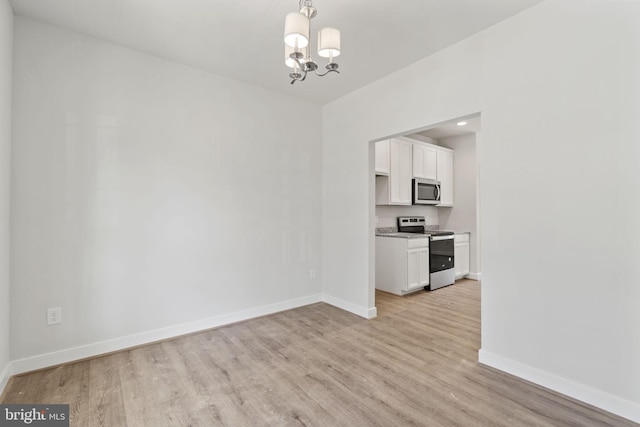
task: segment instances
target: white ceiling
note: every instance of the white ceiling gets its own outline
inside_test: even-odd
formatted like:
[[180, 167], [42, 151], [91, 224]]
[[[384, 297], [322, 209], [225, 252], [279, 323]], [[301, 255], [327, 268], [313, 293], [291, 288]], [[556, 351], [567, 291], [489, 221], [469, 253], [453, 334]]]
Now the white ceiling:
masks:
[[[448, 137], [480, 132], [481, 130], [481, 119], [480, 115], [474, 115], [474, 116], [456, 119], [445, 123], [438, 124], [428, 129], [418, 132], [412, 135], [424, 136], [438, 140], [444, 138]], [[461, 125], [457, 124], [462, 122], [467, 124]]]
[[[312, 21], [312, 43], [316, 43], [316, 30], [325, 26], [334, 26], [342, 31], [342, 55], [337, 58], [341, 74], [331, 74], [322, 78], [313, 76], [292, 86], [288, 77], [289, 69], [284, 64], [283, 28], [285, 14], [298, 9], [299, 0], [10, 0], [15, 13], [209, 71], [213, 73], [322, 104], [327, 103], [482, 30], [542, 1], [532, 0], [314, 0], [319, 15]], [[318, 61], [323, 70], [324, 62]]]

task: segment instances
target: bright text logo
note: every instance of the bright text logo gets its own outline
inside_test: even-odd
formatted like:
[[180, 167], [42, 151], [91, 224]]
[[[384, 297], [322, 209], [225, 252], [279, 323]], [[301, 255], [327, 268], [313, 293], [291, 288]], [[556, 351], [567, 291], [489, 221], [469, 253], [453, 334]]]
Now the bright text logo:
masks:
[[69, 405], [0, 405], [0, 427], [27, 426], [50, 427], [69, 427]]

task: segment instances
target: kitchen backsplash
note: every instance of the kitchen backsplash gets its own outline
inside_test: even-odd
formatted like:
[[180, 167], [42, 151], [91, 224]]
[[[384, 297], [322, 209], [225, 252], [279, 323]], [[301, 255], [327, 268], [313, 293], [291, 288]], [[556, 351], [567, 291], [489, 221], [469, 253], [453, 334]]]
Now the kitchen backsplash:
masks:
[[[376, 206], [376, 229], [381, 228], [394, 228], [396, 229], [389, 232], [397, 231], [397, 217], [402, 216], [424, 216], [426, 220], [426, 225], [427, 229], [438, 229], [437, 227], [439, 223], [438, 218], [438, 208], [431, 206]], [[431, 226], [435, 226], [437, 228], [428, 228]]]
[[378, 227], [375, 229], [375, 233], [378, 234], [393, 233], [397, 232], [397, 227]]

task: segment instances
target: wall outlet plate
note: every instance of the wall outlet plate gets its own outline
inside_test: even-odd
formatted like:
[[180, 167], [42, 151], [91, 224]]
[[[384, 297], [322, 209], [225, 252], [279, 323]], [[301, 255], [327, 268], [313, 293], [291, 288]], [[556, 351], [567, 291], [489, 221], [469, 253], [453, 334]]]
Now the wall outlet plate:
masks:
[[52, 325], [59, 324], [63, 321], [62, 320], [61, 308], [59, 307], [55, 308], [49, 308], [47, 311], [47, 324], [48, 326]]

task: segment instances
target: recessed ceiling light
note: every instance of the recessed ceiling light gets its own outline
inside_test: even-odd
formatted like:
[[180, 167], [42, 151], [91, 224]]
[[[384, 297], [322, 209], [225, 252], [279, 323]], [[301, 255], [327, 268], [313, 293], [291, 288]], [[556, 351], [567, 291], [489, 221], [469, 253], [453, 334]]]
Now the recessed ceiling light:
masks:
[[467, 125], [467, 122], [465, 121], [461, 121], [457, 123], [457, 126], [463, 126]]

